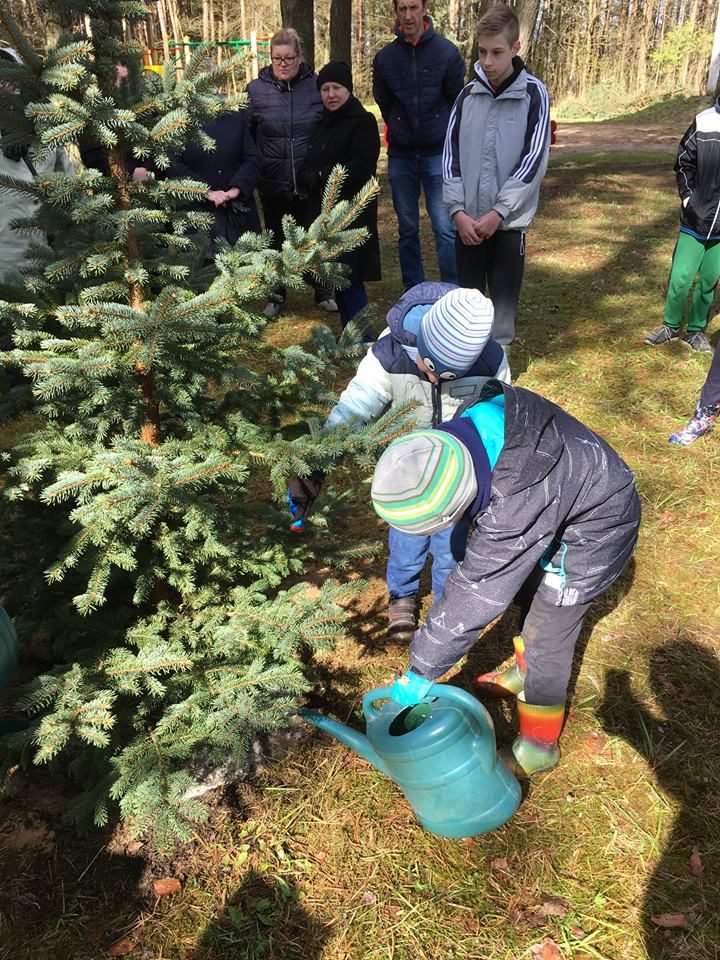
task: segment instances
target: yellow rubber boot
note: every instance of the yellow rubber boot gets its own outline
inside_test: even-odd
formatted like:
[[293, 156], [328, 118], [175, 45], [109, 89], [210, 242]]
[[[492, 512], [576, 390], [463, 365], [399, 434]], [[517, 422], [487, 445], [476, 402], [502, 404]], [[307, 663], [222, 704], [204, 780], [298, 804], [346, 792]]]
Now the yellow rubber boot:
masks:
[[498, 698], [507, 697], [518, 694], [523, 690], [527, 671], [527, 667], [524, 655], [524, 642], [520, 635], [513, 639], [515, 654], [515, 662], [505, 670], [489, 672], [478, 676], [476, 683], [478, 693]]

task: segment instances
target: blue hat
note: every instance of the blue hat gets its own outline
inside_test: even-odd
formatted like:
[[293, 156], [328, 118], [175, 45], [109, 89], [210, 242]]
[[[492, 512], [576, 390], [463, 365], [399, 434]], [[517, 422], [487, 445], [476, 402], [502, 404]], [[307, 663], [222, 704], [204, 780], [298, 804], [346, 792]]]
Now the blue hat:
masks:
[[417, 336], [418, 355], [428, 369], [442, 379], [452, 379], [465, 373], [471, 368], [482, 352], [490, 338], [494, 317], [493, 303], [476, 289], [456, 288], [439, 298], [422, 318]]

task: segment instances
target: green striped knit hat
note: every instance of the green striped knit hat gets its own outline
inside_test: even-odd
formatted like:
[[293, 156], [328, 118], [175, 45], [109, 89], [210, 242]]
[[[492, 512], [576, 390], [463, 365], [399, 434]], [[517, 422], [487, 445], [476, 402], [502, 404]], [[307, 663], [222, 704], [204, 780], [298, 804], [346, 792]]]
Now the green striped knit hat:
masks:
[[476, 497], [478, 488], [472, 458], [466, 446], [449, 433], [429, 429], [413, 431], [392, 442], [378, 461], [371, 486], [371, 496], [375, 510], [382, 519], [401, 532], [429, 535], [451, 526], [457, 522]]

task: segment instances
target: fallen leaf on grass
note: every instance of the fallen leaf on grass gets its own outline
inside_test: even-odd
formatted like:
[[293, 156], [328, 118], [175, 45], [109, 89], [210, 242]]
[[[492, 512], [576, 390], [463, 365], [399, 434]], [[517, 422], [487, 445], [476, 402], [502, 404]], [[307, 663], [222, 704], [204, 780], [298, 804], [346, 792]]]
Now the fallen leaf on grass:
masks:
[[556, 943], [550, 938], [546, 938], [540, 943], [536, 944], [531, 947], [532, 957], [536, 960], [559, 960], [560, 956], [560, 951]]
[[456, 918], [455, 923], [457, 928], [474, 937], [478, 937], [480, 933], [480, 922], [477, 918], [464, 915], [464, 916]]
[[591, 752], [597, 754], [602, 752], [607, 742], [607, 736], [598, 731], [592, 731], [585, 737], [585, 743]]
[[550, 896], [543, 901], [540, 911], [544, 916], [548, 916], [563, 917], [567, 916], [569, 908], [568, 901], [563, 898]]
[[181, 882], [176, 878], [167, 877], [153, 881], [153, 889], [157, 897], [163, 897], [175, 894], [181, 892]]
[[698, 877], [702, 875], [704, 868], [701, 856], [698, 847], [693, 847], [689, 862], [690, 873], [694, 876]]
[[533, 927], [545, 926], [545, 918], [539, 909], [527, 908], [511, 912], [510, 917], [511, 921], [516, 924], [524, 924]]
[[463, 838], [462, 842], [465, 847], [469, 849], [474, 849], [477, 845], [477, 841], [471, 838]]
[[486, 862], [488, 868], [494, 871], [507, 870], [509, 867], [509, 860], [505, 857], [496, 857], [494, 858], [489, 858]]
[[130, 938], [125, 937], [112, 944], [106, 951], [109, 956], [116, 957], [125, 956], [134, 950], [138, 943]]
[[692, 909], [679, 913], [667, 913], [651, 917], [651, 921], [657, 926], [664, 929], [692, 929], [698, 918], [698, 914]]
[[126, 845], [126, 852], [131, 855], [138, 853], [140, 849], [144, 846], [144, 842], [137, 840], [131, 842]]
[[676, 520], [676, 516], [673, 512], [669, 511], [665, 511], [660, 515], [660, 519], [662, 523], [672, 523]]
[[403, 913], [403, 909], [402, 905], [394, 901], [389, 901], [385, 906], [383, 911], [388, 917], [396, 918]]
[[517, 905], [511, 904], [509, 908], [509, 915], [512, 922], [516, 924], [523, 924], [536, 927], [545, 925], [548, 917], [564, 918], [568, 913], [569, 908], [567, 900], [563, 898], [550, 896], [545, 898], [540, 904], [536, 902], [530, 905], [521, 904]]
[[585, 931], [581, 928], [577, 926], [570, 926], [570, 933], [572, 937], [578, 940], [584, 940], [587, 935]]
[[377, 896], [371, 891], [365, 891], [361, 897], [361, 903], [368, 905], [374, 905], [377, 901]]

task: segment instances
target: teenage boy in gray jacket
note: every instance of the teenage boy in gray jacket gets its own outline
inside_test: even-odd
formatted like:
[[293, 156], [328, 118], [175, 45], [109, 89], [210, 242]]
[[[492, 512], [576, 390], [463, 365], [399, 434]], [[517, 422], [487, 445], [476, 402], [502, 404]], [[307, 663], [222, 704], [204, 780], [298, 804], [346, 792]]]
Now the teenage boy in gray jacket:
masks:
[[519, 56], [519, 24], [515, 13], [504, 4], [496, 4], [481, 19], [478, 26], [478, 60], [474, 66], [474, 79], [463, 88], [452, 110], [443, 153], [443, 197], [456, 228], [456, 252], [460, 286], [488, 290], [496, 311], [493, 337], [503, 346], [513, 342], [524, 266], [525, 236], [537, 209], [540, 185], [547, 167], [550, 143], [549, 100], [545, 86], [535, 77], [529, 74]]

